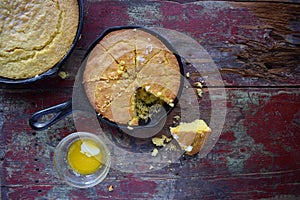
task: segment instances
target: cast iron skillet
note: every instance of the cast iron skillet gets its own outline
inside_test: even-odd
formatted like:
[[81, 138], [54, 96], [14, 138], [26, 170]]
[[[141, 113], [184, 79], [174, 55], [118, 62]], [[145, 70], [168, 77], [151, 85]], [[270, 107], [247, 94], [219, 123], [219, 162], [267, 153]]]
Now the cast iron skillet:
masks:
[[[122, 124], [117, 124], [113, 122], [108, 119], [104, 118], [95, 111], [94, 111], [97, 115], [98, 121], [103, 122], [111, 126], [118, 128], [122, 130], [126, 130], [126, 133], [134, 137], [145, 138], [153, 136], [156, 133], [162, 128], [164, 124], [164, 120], [178, 102], [178, 98], [180, 97], [182, 91], [183, 85], [184, 63], [183, 58], [180, 57], [175, 50], [168, 41], [156, 32], [150, 29], [144, 27], [136, 26], [117, 26], [108, 28], [96, 39], [88, 49], [86, 53], [82, 62], [82, 66], [79, 72], [79, 76], [80, 88], [81, 93], [84, 93], [84, 98], [87, 99], [82, 83], [82, 75], [88, 55], [97, 44], [102, 39], [109, 33], [117, 30], [126, 29], [140, 29], [149, 33], [156, 37], [164, 43], [174, 54], [179, 64], [181, 76], [180, 87], [178, 92], [177, 97], [174, 102], [174, 107], [171, 107], [165, 103], [163, 106], [162, 112], [156, 115], [152, 118], [147, 123], [143, 124], [139, 124], [139, 126], [132, 126], [132, 128], [128, 129], [128, 125]], [[41, 110], [35, 113], [30, 117], [29, 122], [30, 126], [36, 131], [43, 130], [47, 128], [62, 119], [68, 115], [72, 112], [72, 99], [63, 103], [56, 105], [52, 107]], [[41, 122], [42, 117], [50, 114], [53, 116], [49, 119]], [[88, 100], [85, 101], [91, 106]], [[155, 133], [150, 135], [149, 132]]]
[[45, 77], [51, 76], [57, 73], [63, 64], [73, 51], [80, 37], [82, 29], [84, 17], [84, 15], [83, 0], [78, 0], [79, 12], [79, 18], [77, 31], [75, 37], [71, 46], [65, 56], [61, 58], [61, 60], [51, 68], [45, 72], [37, 76], [31, 78], [25, 79], [12, 79], [8, 78], [0, 77], [0, 83], [11, 84], [22, 84], [31, 83], [41, 79]]

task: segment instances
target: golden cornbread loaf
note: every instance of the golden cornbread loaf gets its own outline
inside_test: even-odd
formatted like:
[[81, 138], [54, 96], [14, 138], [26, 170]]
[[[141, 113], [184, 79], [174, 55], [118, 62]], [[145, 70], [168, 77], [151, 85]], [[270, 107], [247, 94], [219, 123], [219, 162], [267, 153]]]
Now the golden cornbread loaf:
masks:
[[193, 155], [199, 152], [203, 147], [207, 139], [211, 132], [211, 130], [203, 120], [198, 119], [190, 123], [182, 122], [177, 126], [175, 127], [170, 127], [170, 131], [173, 137], [178, 143], [182, 149], [186, 151], [186, 154], [191, 155]]
[[46, 71], [54, 66], [67, 52], [70, 48], [75, 38], [78, 26], [79, 16], [79, 6], [77, 0], [1, 0], [0, 5], [0, 76], [13, 79], [24, 79], [34, 77]]
[[113, 31], [104, 36], [93, 49], [88, 56], [83, 76], [83, 82], [86, 93], [89, 100], [97, 112], [109, 120], [120, 124], [137, 125], [140, 119], [146, 121], [151, 116], [151, 112], [155, 112], [159, 106], [166, 103], [174, 107], [174, 101], [180, 88], [181, 80], [180, 67], [177, 59], [173, 52], [167, 48], [161, 40], [149, 33], [141, 29], [132, 29], [124, 29]]

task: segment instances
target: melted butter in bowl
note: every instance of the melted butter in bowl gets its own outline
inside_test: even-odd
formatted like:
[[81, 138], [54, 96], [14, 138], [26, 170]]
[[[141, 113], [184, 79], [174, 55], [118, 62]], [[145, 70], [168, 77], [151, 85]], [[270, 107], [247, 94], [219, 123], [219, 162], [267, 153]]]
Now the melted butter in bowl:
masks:
[[79, 139], [79, 140], [75, 141], [69, 148], [67, 156], [68, 162], [71, 168], [78, 173], [84, 175], [92, 174], [94, 173], [102, 167], [103, 153], [98, 145], [95, 141], [87, 139], [88, 140], [83, 140], [83, 141]]
[[99, 183], [107, 176], [110, 166], [111, 160], [109, 151], [104, 142], [95, 134], [83, 132], [76, 132], [78, 133], [73, 133], [64, 138], [57, 146], [55, 150], [54, 157], [54, 166], [58, 174], [63, 181], [72, 186], [81, 188], [85, 188], [92, 187]]

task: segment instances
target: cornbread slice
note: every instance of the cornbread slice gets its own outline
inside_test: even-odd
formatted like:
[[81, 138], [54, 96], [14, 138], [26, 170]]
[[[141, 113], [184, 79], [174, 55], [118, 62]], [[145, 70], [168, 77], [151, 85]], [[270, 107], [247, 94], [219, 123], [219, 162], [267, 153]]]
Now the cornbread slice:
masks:
[[158, 53], [163, 50], [165, 50], [172, 53], [165, 45], [164, 43], [157, 38], [151, 34], [144, 31], [142, 31], [138, 29], [134, 30], [135, 45], [136, 51], [136, 64], [135, 69], [136, 67], [136, 72], [139, 72], [152, 58], [154, 56]]
[[199, 152], [203, 147], [205, 143], [211, 132], [211, 130], [203, 120], [198, 119], [190, 123], [181, 122], [178, 126], [174, 127], [170, 127], [170, 131], [173, 137], [178, 143], [182, 149], [186, 151], [186, 154], [191, 155], [193, 155]]
[[[135, 72], [136, 58], [135, 54], [136, 54], [135, 40], [132, 36], [134, 33], [133, 29], [123, 29], [125, 30], [114, 31], [107, 34], [99, 43], [112, 57], [119, 65], [118, 73], [127, 75], [128, 76], [135, 76]], [[120, 39], [120, 34], [124, 35], [123, 36], [121, 40]]]
[[62, 59], [70, 48], [75, 38], [78, 26], [79, 14], [78, 0], [58, 0], [54, 1], [36, 0], [32, 1], [26, 0], [2, 0], [0, 4], [0, 77], [15, 79], [24, 79], [34, 77], [46, 71], [51, 68]]

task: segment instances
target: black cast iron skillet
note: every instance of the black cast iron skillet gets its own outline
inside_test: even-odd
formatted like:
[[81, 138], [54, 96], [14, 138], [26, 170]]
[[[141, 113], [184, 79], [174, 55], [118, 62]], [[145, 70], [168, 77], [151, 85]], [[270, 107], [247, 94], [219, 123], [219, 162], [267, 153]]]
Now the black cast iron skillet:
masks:
[[79, 12], [79, 18], [77, 31], [75, 37], [71, 46], [65, 56], [61, 58], [61, 60], [51, 68], [45, 72], [37, 76], [31, 78], [23, 79], [12, 79], [8, 78], [0, 77], [0, 83], [11, 84], [22, 84], [31, 83], [41, 79], [45, 77], [51, 76], [57, 73], [63, 64], [73, 51], [80, 37], [82, 29], [84, 17], [84, 15], [83, 0], [78, 0]]
[[[98, 43], [102, 39], [109, 33], [117, 30], [124, 29], [141, 29], [151, 34], [159, 39], [173, 52], [176, 57], [179, 64], [181, 76], [180, 88], [177, 94], [177, 97], [174, 102], [174, 107], [171, 107], [165, 103], [161, 112], [157, 114], [153, 117], [146, 123], [142, 123], [137, 126], [133, 126], [128, 130], [128, 125], [122, 124], [117, 124], [114, 122], [102, 117], [102, 116], [97, 114], [96, 110], [93, 110], [99, 121], [120, 129], [130, 135], [134, 137], [143, 138], [148, 138], [154, 135], [161, 130], [164, 124], [164, 120], [178, 102], [178, 98], [180, 97], [182, 90], [183, 85], [184, 63], [183, 59], [178, 55], [176, 51], [167, 40], [160, 35], [156, 32], [150, 29], [144, 27], [136, 26], [118, 26], [116, 27], [111, 27], [105, 30], [92, 44], [88, 49], [86, 53], [82, 62], [82, 66], [79, 72], [77, 83], [78, 82], [80, 83], [79, 90], [86, 100], [83, 104], [87, 103], [91, 106], [85, 94], [82, 84], [82, 76], [87, 58], [89, 54], [92, 50]], [[29, 120], [29, 123], [32, 129], [39, 131], [47, 128], [71, 113], [72, 111], [72, 99], [65, 102], [43, 110], [37, 112], [32, 115]], [[41, 121], [42, 117], [50, 114], [53, 116], [49, 119], [45, 121]], [[87, 107], [84, 104], [83, 107]], [[75, 107], [81, 107], [80, 105]]]

